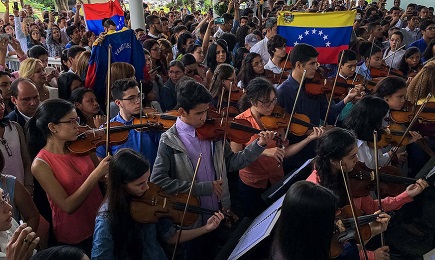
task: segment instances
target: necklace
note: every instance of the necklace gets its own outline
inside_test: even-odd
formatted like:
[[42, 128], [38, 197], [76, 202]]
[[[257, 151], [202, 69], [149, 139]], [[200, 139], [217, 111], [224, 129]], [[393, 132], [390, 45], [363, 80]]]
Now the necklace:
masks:
[[3, 138], [0, 138], [0, 143], [4, 146], [9, 157], [13, 156], [12, 155], [12, 151], [8, 144], [7, 140]]

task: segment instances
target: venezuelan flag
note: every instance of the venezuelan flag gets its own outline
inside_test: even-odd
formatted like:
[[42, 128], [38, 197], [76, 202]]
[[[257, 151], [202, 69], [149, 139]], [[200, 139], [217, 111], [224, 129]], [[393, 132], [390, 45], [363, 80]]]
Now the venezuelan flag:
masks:
[[325, 64], [331, 64], [338, 63], [338, 56], [339, 52], [349, 48], [350, 39], [356, 14], [356, 10], [351, 11], [346, 11], [319, 13], [285, 12], [279, 12], [278, 17], [278, 34], [286, 38], [287, 42], [287, 51], [291, 51], [294, 46], [300, 43], [304, 43], [309, 44], [315, 47], [319, 53], [318, 62]]
[[116, 1], [111, 1], [104, 3], [87, 4], [83, 4], [83, 8], [85, 16], [87, 26], [88, 30], [93, 32], [97, 35], [104, 31], [104, 26], [103, 28], [102, 22], [103, 18], [109, 18], [114, 21], [117, 26], [117, 31], [124, 27], [124, 12], [121, 7], [118, 0], [114, 0]]

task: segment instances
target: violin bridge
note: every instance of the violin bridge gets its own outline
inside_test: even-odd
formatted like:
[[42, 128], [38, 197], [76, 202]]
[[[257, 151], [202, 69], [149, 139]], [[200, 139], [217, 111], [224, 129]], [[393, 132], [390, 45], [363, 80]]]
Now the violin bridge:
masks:
[[167, 198], [164, 198], [163, 202], [163, 206], [161, 207], [166, 208]]
[[343, 224], [342, 220], [337, 220], [335, 224], [336, 224], [336, 228], [338, 229], [338, 233], [344, 232], [346, 229]]
[[370, 172], [370, 177], [373, 182], [375, 179], [375, 172], [373, 171]]

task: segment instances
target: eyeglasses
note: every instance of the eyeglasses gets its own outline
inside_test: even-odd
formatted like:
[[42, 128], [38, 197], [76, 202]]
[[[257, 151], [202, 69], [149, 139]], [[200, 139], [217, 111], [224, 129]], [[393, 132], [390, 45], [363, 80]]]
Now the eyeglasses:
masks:
[[8, 144], [7, 140], [3, 138], [0, 138], [0, 143], [4, 146], [9, 157], [13, 156], [12, 155], [12, 151]]
[[262, 66], [260, 67], [264, 66], [264, 62], [261, 60], [261, 61], [253, 63], [252, 62], [252, 67], [253, 67]]
[[3, 192], [3, 193], [0, 200], [0, 205], [2, 206], [6, 204], [4, 203], [8, 203], [9, 205], [10, 199], [9, 193], [8, 193], [4, 191]]
[[264, 107], [269, 107], [273, 104], [276, 104], [278, 100], [278, 99], [276, 96], [274, 99], [266, 101], [258, 100]]
[[435, 27], [430, 27], [426, 28], [426, 30], [428, 30], [435, 31]]
[[80, 124], [80, 117], [79, 117], [65, 121], [60, 121], [56, 123], [68, 123], [72, 125], [79, 124]]
[[138, 94], [137, 96], [133, 96], [126, 98], [119, 99], [121, 100], [130, 101], [128, 102], [137, 103], [135, 102], [140, 101], [144, 99], [145, 98], [145, 94], [143, 93]]

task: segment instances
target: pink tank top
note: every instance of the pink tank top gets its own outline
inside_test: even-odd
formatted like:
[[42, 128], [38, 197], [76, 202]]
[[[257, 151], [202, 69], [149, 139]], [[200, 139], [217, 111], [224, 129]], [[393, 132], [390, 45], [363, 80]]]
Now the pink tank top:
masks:
[[[102, 195], [97, 185], [96, 185], [84, 202], [74, 213], [70, 214], [65, 212], [47, 195], [52, 212], [53, 226], [55, 236], [58, 241], [69, 244], [76, 244], [93, 235], [95, 219], [99, 207], [103, 199]], [[55, 177], [68, 195], [72, 194], [80, 187], [95, 168], [90, 156], [75, 156], [71, 154], [55, 154], [43, 149], [38, 154], [35, 159], [45, 162], [51, 169]]]

